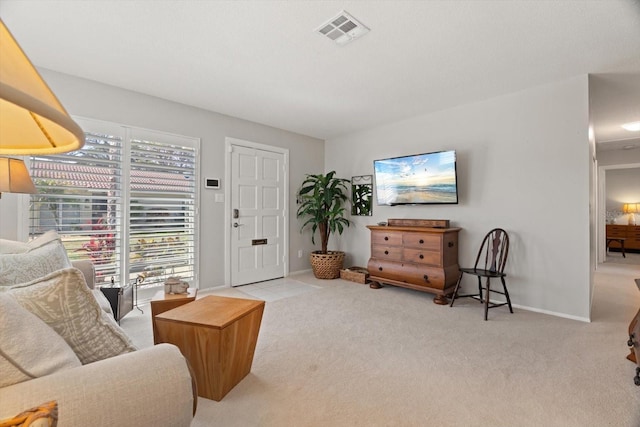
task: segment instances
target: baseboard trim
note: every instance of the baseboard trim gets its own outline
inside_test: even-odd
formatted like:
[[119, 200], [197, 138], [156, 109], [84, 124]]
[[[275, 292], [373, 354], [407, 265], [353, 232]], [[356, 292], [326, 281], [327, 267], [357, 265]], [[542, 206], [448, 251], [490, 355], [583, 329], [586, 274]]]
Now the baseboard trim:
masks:
[[528, 311], [544, 314], [550, 315], [563, 318], [589, 323], [591, 323], [591, 319], [583, 317], [571, 315], [565, 313], [561, 313], [553, 311], [547, 310], [526, 306], [516, 304], [512, 304], [513, 307]]
[[293, 272], [289, 272], [289, 276], [292, 276], [304, 274], [312, 272], [312, 269], [307, 269], [305, 270], [300, 270]]

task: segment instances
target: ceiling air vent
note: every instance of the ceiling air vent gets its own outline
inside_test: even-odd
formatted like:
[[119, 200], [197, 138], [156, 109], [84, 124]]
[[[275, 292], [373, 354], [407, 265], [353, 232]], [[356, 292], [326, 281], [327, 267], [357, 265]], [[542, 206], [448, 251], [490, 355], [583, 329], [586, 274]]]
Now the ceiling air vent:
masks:
[[340, 45], [343, 45], [365, 34], [370, 31], [369, 29], [350, 15], [345, 11], [341, 11], [338, 15], [328, 21], [315, 30], [316, 32], [330, 39]]

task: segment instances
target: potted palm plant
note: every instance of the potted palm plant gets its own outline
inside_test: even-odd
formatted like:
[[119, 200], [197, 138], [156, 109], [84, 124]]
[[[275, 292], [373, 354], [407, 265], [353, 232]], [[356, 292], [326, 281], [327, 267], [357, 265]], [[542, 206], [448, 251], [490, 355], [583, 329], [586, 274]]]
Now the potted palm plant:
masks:
[[328, 243], [331, 233], [341, 234], [350, 224], [349, 220], [344, 217], [345, 211], [344, 205], [348, 198], [348, 180], [335, 177], [335, 170], [325, 174], [307, 174], [298, 193], [299, 206], [297, 212], [297, 218], [307, 218], [301, 228], [301, 233], [306, 227], [311, 227], [312, 244], [315, 244], [315, 235], [317, 230], [320, 235], [321, 250], [312, 252], [309, 257], [315, 277], [322, 279], [334, 279], [339, 277], [344, 261], [344, 251], [328, 251]]

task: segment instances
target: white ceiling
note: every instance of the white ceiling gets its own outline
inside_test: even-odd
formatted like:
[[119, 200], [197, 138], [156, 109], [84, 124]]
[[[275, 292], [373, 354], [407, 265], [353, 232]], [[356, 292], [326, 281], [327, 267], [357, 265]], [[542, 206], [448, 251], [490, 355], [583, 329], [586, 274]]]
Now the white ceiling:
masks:
[[[0, 15], [27, 54], [37, 66], [129, 89], [217, 112], [324, 139], [429, 112], [436, 111], [588, 73], [605, 74], [610, 82], [621, 72], [640, 80], [640, 0], [570, 1], [212, 1], [0, 0]], [[372, 31], [342, 48], [313, 30], [344, 9]], [[598, 140], [620, 139], [618, 106], [620, 98], [606, 96], [608, 107], [597, 118], [595, 133]], [[635, 105], [640, 97], [640, 83], [635, 86]], [[622, 98], [630, 95], [622, 89]]]

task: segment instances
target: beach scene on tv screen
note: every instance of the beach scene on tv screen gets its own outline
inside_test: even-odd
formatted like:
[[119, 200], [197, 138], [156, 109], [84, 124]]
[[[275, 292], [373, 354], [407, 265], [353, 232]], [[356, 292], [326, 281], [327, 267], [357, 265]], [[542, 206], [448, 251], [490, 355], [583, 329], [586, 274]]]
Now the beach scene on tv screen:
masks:
[[438, 203], [457, 203], [456, 175], [455, 164], [455, 152], [450, 150], [445, 152], [433, 153], [380, 160], [375, 161], [376, 189], [378, 204], [384, 205], [403, 204]]

